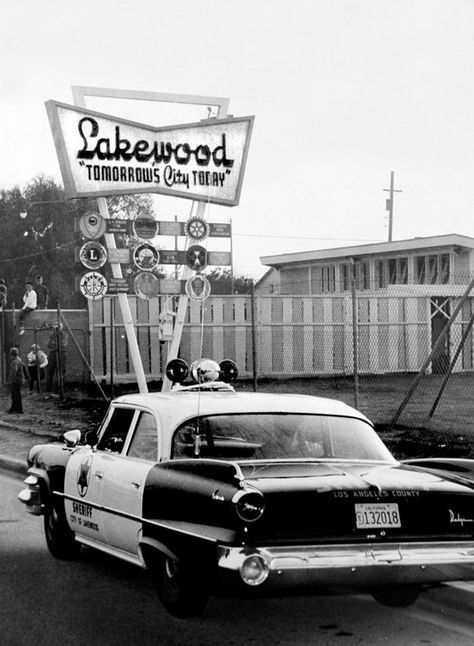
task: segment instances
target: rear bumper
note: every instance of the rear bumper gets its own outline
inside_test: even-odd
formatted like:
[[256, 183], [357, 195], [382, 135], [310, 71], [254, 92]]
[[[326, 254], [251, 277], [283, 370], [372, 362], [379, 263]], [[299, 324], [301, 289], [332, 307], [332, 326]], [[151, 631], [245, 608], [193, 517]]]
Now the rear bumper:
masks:
[[423, 584], [459, 580], [474, 580], [474, 542], [454, 542], [387, 544], [350, 544], [333, 546], [297, 547], [264, 547], [255, 549], [218, 547], [218, 566], [224, 570], [241, 573], [244, 561], [250, 556], [257, 555], [264, 561], [267, 571], [262, 583], [266, 589], [296, 588], [315, 586], [326, 586], [373, 587], [385, 585], [416, 584]]

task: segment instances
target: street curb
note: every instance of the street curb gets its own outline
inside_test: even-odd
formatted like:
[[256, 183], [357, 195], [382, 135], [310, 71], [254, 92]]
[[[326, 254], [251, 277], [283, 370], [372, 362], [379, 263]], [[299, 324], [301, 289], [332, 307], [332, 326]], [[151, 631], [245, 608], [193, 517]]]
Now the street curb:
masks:
[[0, 419], [0, 428], [5, 428], [6, 430], [19, 431], [34, 436], [42, 437], [46, 437], [54, 439], [60, 436], [60, 432], [56, 435], [49, 430], [44, 431], [40, 429], [36, 428], [33, 431], [30, 426], [25, 425], [17, 424], [10, 423]]
[[0, 469], [4, 469], [15, 472], [21, 475], [26, 475], [27, 470], [27, 466], [26, 461], [20, 460], [3, 455], [0, 454]]

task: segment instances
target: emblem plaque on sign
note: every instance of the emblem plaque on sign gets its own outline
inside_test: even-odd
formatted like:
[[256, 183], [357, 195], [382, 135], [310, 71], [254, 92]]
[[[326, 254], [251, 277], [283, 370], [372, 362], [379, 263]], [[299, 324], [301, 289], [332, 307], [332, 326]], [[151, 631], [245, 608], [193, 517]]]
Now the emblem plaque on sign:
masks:
[[106, 279], [100, 272], [92, 271], [83, 276], [80, 281], [80, 289], [82, 294], [87, 298], [93, 300], [102, 298], [107, 292], [108, 284]]
[[133, 222], [133, 226], [134, 232], [136, 236], [142, 239], [151, 239], [158, 235], [159, 229], [158, 221], [154, 220], [154, 218], [150, 216], [138, 216]]
[[199, 216], [194, 216], [184, 223], [184, 232], [186, 236], [193, 240], [197, 242], [201, 241], [205, 239], [209, 236], [210, 228], [208, 222], [203, 218]]
[[79, 257], [82, 264], [87, 268], [93, 270], [98, 269], [104, 265], [107, 259], [107, 251], [103, 245], [95, 241], [91, 241], [84, 244], [79, 251]]
[[79, 228], [81, 233], [85, 238], [92, 239], [97, 239], [103, 236], [106, 231], [106, 221], [99, 213], [89, 212], [80, 217], [79, 223]]
[[140, 270], [147, 271], [152, 271], [159, 264], [160, 258], [160, 253], [151, 245], [146, 243], [137, 246], [133, 252], [133, 259], [134, 263]]
[[186, 293], [188, 297], [192, 300], [203, 300], [207, 299], [211, 292], [211, 288], [209, 280], [205, 277], [199, 274], [198, 274], [186, 280], [185, 289]]
[[207, 250], [203, 246], [199, 245], [192, 245], [187, 249], [186, 254], [186, 264], [192, 269], [198, 271], [204, 269], [207, 265], [208, 261], [207, 256]]
[[144, 299], [148, 299], [159, 295], [159, 287], [160, 283], [158, 279], [152, 273], [148, 272], [144, 272], [137, 275], [134, 281], [134, 288], [135, 292], [140, 298]]

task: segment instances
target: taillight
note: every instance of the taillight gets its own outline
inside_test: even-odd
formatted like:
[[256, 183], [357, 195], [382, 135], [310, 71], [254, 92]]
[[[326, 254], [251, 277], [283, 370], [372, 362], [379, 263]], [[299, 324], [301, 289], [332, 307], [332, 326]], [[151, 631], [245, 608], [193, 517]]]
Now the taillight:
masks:
[[263, 514], [265, 506], [264, 496], [260, 493], [246, 490], [242, 490], [235, 494], [232, 500], [235, 506], [236, 512], [240, 519], [246, 522], [255, 522], [256, 520], [260, 519]]

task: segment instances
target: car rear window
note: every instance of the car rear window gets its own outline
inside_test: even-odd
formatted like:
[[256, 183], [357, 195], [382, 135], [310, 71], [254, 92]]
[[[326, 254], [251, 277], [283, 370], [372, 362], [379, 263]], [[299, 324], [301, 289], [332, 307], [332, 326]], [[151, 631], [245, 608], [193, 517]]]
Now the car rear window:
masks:
[[197, 417], [188, 421], [177, 429], [173, 437], [172, 458], [209, 457], [224, 459], [349, 459], [393, 461], [393, 457], [370, 425], [360, 419], [338, 416], [274, 413], [246, 413]]

